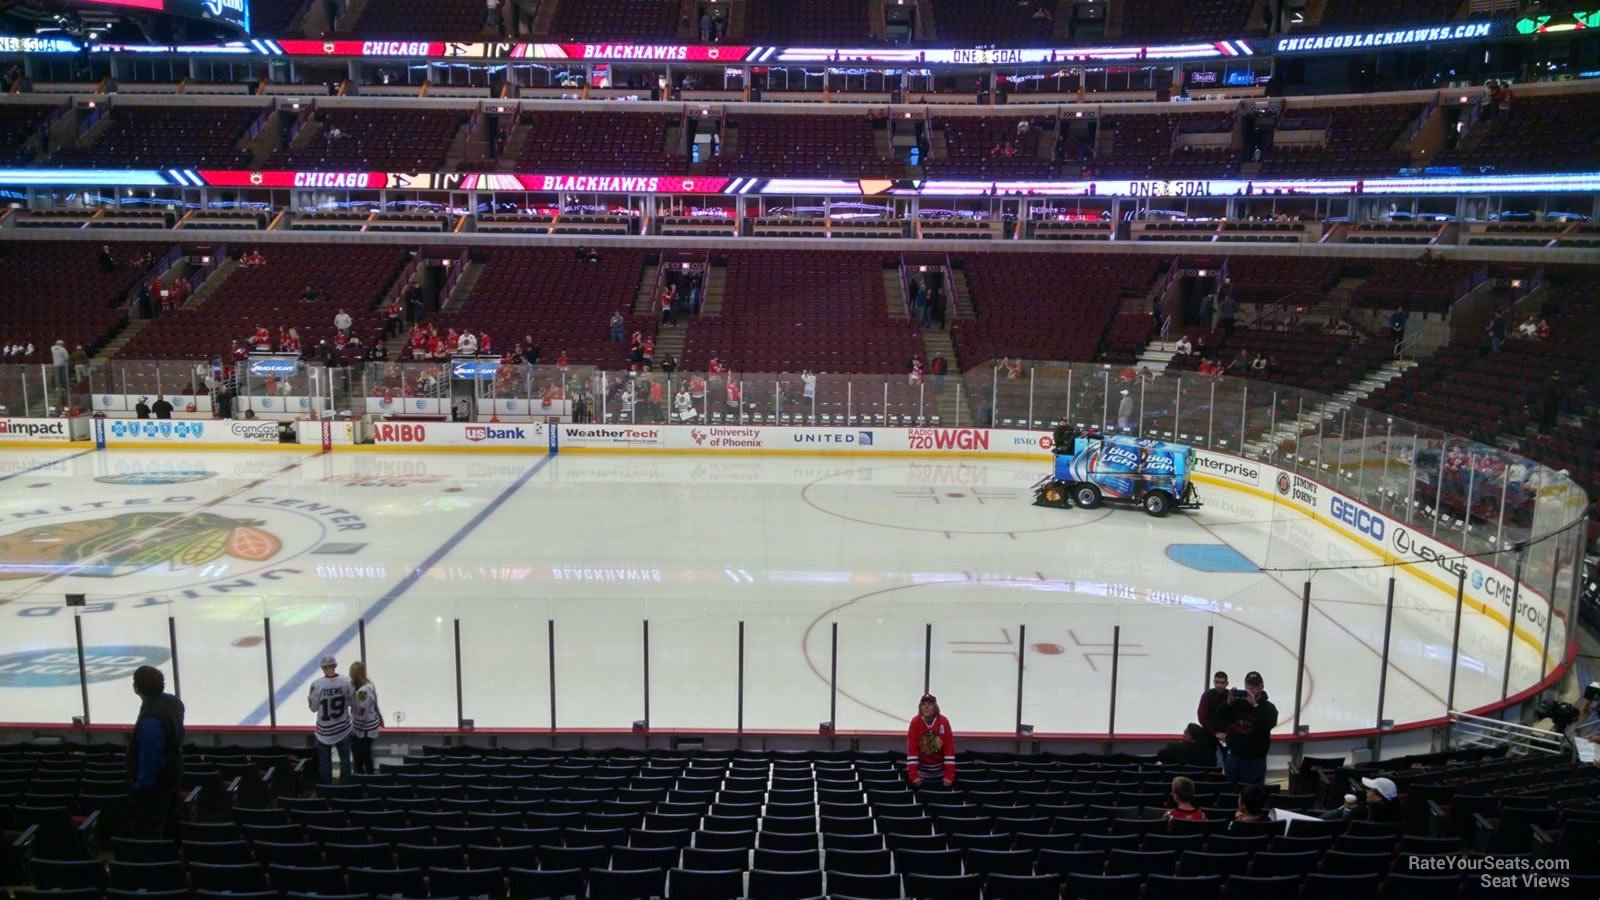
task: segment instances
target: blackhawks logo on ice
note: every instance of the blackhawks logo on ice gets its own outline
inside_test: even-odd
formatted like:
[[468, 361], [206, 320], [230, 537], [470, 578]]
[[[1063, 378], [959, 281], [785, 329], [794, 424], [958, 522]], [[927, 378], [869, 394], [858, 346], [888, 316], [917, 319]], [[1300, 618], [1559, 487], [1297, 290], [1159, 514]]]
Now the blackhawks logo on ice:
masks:
[[119, 577], [167, 563], [175, 569], [203, 566], [224, 557], [249, 562], [264, 562], [279, 554], [283, 541], [261, 527], [261, 520], [234, 518], [207, 512], [184, 514], [180, 512], [142, 511], [29, 527], [0, 536], [0, 580], [26, 579], [60, 573], [86, 577]]

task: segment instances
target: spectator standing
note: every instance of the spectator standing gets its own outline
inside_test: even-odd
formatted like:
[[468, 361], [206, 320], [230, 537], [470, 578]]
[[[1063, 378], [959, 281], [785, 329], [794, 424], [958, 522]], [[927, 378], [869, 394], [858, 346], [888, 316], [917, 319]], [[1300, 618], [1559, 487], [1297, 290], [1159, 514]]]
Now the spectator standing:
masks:
[[619, 309], [612, 316], [609, 322], [612, 343], [622, 343], [624, 339], [624, 319]]
[[1232, 338], [1234, 331], [1238, 308], [1238, 301], [1229, 293], [1222, 301], [1219, 308], [1222, 329], [1226, 338]]
[[1216, 764], [1219, 769], [1223, 763], [1220, 741], [1225, 740], [1229, 722], [1228, 717], [1230, 708], [1229, 677], [1225, 671], [1219, 670], [1213, 673], [1211, 686], [1203, 693], [1197, 704], [1197, 721], [1207, 738], [1206, 744], [1214, 751]]
[[164, 674], [153, 666], [141, 666], [133, 673], [133, 690], [140, 697], [141, 705], [130, 739], [126, 758], [129, 783], [126, 817], [128, 837], [146, 840], [175, 839], [178, 819], [178, 796], [183, 770], [184, 704], [174, 696], [165, 692]]
[[1396, 310], [1390, 315], [1391, 338], [1398, 343], [1405, 339], [1409, 318], [1409, 311], [1407, 305], [1402, 301]]
[[135, 406], [136, 419], [149, 419], [151, 416], [151, 408], [147, 402], [147, 398], [141, 397], [137, 402]]
[[1126, 432], [1134, 430], [1134, 402], [1129, 390], [1123, 389], [1121, 393], [1117, 413], [1119, 430]]
[[942, 355], [937, 355], [930, 361], [930, 372], [932, 376], [933, 387], [936, 395], [942, 393], [947, 372], [947, 363]]
[[1506, 324], [1504, 312], [1497, 312], [1492, 319], [1488, 327], [1488, 331], [1491, 342], [1491, 351], [1497, 353], [1501, 351], [1506, 337]]
[[661, 321], [664, 326], [670, 326], [673, 322], [673, 311], [676, 289], [671, 284], [663, 288], [660, 298], [661, 310]]
[[74, 379], [81, 380], [86, 378], [89, 372], [90, 364], [89, 357], [81, 344], [76, 346], [70, 357]]
[[334, 320], [335, 327], [338, 332], [347, 338], [351, 335], [352, 320], [348, 313], [343, 309], [339, 309]]
[[375, 684], [368, 678], [365, 663], [357, 660], [350, 667], [349, 678], [354, 691], [354, 698], [351, 708], [352, 730], [351, 738], [354, 772], [358, 774], [375, 774], [372, 749], [374, 741], [384, 723]]
[[173, 405], [163, 396], [158, 396], [151, 408], [155, 418], [159, 420], [171, 420], [174, 409]]
[[912, 787], [920, 787], [925, 779], [938, 778], [946, 788], [952, 786], [956, 778], [956, 751], [949, 719], [942, 715], [935, 695], [925, 694], [920, 698], [917, 715], [910, 722], [907, 739], [907, 775]]
[[387, 320], [384, 334], [385, 338], [401, 335], [403, 327], [402, 320], [403, 309], [399, 300], [391, 300], [386, 307]]
[[1271, 731], [1278, 723], [1278, 711], [1265, 692], [1263, 679], [1259, 672], [1252, 671], [1246, 674], [1243, 696], [1236, 693], [1230, 694], [1229, 719], [1226, 743], [1225, 771], [1230, 782], [1245, 785], [1261, 785], [1265, 783], [1266, 760], [1270, 746]]
[[109, 245], [103, 245], [99, 252], [98, 258], [100, 266], [103, 272], [109, 273], [115, 271], [117, 266], [116, 261], [110, 249]]
[[51, 357], [56, 376], [58, 389], [67, 390], [70, 358], [70, 353], [62, 340], [56, 340], [51, 348]]
[[312, 682], [308, 696], [308, 707], [316, 716], [315, 729], [319, 766], [319, 784], [333, 784], [332, 755], [335, 750], [339, 755], [341, 775], [347, 778], [352, 773], [351, 746], [351, 734], [353, 729], [352, 708], [355, 698], [355, 690], [349, 677], [337, 674], [337, 659], [331, 655], [324, 655], [319, 662], [324, 676]]

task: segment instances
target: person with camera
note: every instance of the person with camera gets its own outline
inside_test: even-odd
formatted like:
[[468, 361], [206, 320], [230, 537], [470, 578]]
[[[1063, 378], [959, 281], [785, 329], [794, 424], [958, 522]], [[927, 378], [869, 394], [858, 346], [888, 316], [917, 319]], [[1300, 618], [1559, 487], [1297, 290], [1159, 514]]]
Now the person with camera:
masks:
[[1270, 746], [1271, 732], [1278, 722], [1278, 711], [1264, 689], [1264, 680], [1258, 671], [1250, 671], [1246, 676], [1244, 690], [1231, 690], [1228, 710], [1228, 726], [1225, 739], [1226, 751], [1224, 770], [1229, 782], [1244, 785], [1265, 785], [1266, 761]]

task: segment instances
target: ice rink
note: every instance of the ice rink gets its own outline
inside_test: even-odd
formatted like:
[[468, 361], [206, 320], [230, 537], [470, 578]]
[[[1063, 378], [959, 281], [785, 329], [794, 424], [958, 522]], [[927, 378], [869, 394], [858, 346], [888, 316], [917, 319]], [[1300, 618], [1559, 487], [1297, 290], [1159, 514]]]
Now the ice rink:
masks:
[[[350, 663], [364, 650], [392, 726], [454, 727], [458, 628], [462, 714], [481, 728], [624, 728], [647, 715], [653, 730], [736, 728], [814, 732], [836, 698], [838, 730], [898, 730], [913, 711], [925, 677], [960, 731], [1012, 733], [1017, 722], [1019, 653], [1024, 670], [1019, 715], [1039, 733], [1107, 733], [1175, 733], [1191, 720], [1211, 662], [1241, 683], [1246, 670], [1261, 670], [1288, 732], [1293, 715], [1302, 572], [1262, 572], [1312, 559], [1362, 564], [1371, 556], [1336, 533], [1276, 503], [1210, 482], [1200, 485], [1205, 508], [1156, 520], [1134, 509], [1063, 510], [1032, 507], [1029, 487], [1048, 470], [1043, 463], [840, 458], [601, 455], [406, 455], [353, 452], [34, 452], [0, 451], [0, 720], [64, 724], [82, 711], [74, 618], [81, 622], [93, 723], [129, 723], [138, 709], [127, 678], [137, 664], [178, 665], [190, 725], [267, 725], [274, 695], [279, 725], [310, 725], [303, 694], [324, 651]], [[1312, 581], [1302, 720], [1314, 733], [1376, 725], [1388, 567], [1319, 571]], [[1444, 715], [1454, 598], [1404, 573], [1397, 587], [1384, 717], [1403, 723]], [[1469, 608], [1463, 622], [1456, 706], [1467, 709], [1500, 699], [1506, 628]], [[1511, 690], [1539, 679], [1539, 649], [1516, 640]], [[67, 593], [87, 594], [86, 607], [65, 607]]]

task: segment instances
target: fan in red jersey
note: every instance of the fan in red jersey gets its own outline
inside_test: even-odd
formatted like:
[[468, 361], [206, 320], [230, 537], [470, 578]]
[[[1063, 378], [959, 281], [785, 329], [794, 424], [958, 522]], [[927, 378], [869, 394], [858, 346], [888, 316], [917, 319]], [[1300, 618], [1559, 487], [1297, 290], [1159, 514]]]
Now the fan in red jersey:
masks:
[[907, 751], [907, 773], [912, 786], [920, 786], [925, 778], [939, 778], [947, 788], [954, 783], [956, 775], [956, 753], [950, 721], [942, 715], [934, 695], [924, 694], [919, 703], [918, 715], [912, 719], [908, 730]]

